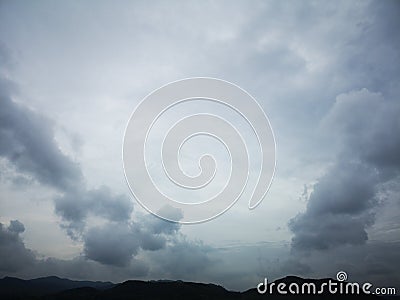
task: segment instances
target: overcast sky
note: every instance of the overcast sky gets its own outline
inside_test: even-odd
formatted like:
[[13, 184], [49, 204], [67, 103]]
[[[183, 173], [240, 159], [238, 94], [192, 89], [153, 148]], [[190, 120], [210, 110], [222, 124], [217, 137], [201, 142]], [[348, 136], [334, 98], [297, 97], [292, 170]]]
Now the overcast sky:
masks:
[[[34, 277], [50, 275], [79, 279], [120, 281], [130, 279], [178, 279], [217, 283], [236, 290], [254, 287], [265, 277], [273, 279], [290, 274], [308, 277], [334, 277], [339, 270], [347, 271], [350, 280], [369, 281], [376, 285], [400, 287], [400, 82], [400, 4], [396, 1], [154, 1], [0, 1], [0, 276]], [[124, 130], [133, 109], [151, 91], [169, 82], [193, 76], [217, 77], [239, 85], [255, 97], [269, 117], [276, 139], [277, 166], [274, 181], [263, 203], [251, 212], [247, 208], [248, 199], [242, 199], [225, 214], [209, 222], [193, 225], [181, 225], [164, 221], [148, 213], [132, 197], [124, 177], [121, 152]]]

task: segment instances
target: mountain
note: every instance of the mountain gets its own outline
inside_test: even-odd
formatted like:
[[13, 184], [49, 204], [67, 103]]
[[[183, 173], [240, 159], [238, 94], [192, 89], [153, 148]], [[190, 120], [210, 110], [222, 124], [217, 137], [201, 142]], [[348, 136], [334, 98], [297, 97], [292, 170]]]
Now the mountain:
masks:
[[[143, 300], [147, 299], [158, 300], [173, 300], [194, 299], [192, 300], [215, 299], [221, 300], [230, 299], [244, 300], [269, 299], [327, 299], [387, 299], [371, 295], [350, 296], [340, 295], [330, 295], [327, 290], [323, 293], [319, 295], [279, 295], [275, 289], [273, 293], [259, 294], [256, 288], [243, 292], [237, 292], [229, 291], [219, 285], [168, 280], [158, 281], [145, 281], [131, 280], [118, 284], [107, 282], [75, 281], [60, 278], [52, 276], [48, 277], [29, 280], [7, 277], [0, 279], [0, 299], [7, 300], [52, 300], [57, 299], [66, 300], [75, 299], [73, 300], [106, 299], [128, 299]], [[287, 286], [294, 283], [300, 285], [304, 283], [314, 283], [318, 290], [331, 279], [304, 279], [293, 276], [290, 276], [274, 281], [274, 284], [269, 284], [268, 288], [283, 283]]]
[[92, 288], [96, 290], [102, 290], [110, 288], [114, 286], [114, 284], [110, 282], [77, 281], [61, 278], [54, 276], [46, 277], [29, 280], [24, 280], [12, 277], [6, 277], [0, 280], [0, 299], [27, 299], [27, 297], [39, 297], [57, 293], [68, 290], [86, 287]]

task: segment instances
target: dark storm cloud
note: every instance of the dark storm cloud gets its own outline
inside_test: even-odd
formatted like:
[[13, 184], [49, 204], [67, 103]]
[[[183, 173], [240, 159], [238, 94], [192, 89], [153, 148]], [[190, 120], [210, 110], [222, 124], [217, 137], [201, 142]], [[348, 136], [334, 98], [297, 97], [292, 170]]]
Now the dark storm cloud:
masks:
[[34, 263], [35, 259], [35, 256], [32, 251], [26, 248], [24, 244], [19, 235], [19, 234], [25, 230], [24, 225], [17, 220], [15, 220], [10, 222], [10, 224], [7, 229], [1, 222], [0, 225], [0, 271], [5, 271], [14, 272], [24, 268]]
[[308, 202], [306, 211], [290, 221], [289, 226], [293, 233], [292, 246], [294, 250], [328, 249], [347, 244], [363, 244], [368, 240], [367, 229], [374, 221], [374, 212], [378, 203], [383, 201], [380, 193], [383, 183], [388, 182], [398, 185], [400, 168], [398, 152], [400, 154], [400, 123], [399, 119], [400, 105], [396, 102], [384, 99], [382, 95], [363, 89], [338, 96], [334, 105], [323, 121], [324, 129], [332, 134], [340, 144], [341, 152], [334, 166], [316, 184]]

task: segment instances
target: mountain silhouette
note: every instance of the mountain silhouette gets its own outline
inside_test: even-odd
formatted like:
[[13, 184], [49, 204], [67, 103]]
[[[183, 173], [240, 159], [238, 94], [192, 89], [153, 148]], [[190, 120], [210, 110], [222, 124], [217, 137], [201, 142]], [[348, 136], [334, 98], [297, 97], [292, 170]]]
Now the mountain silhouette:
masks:
[[92, 288], [96, 291], [110, 288], [114, 286], [114, 284], [110, 282], [79, 281], [75, 281], [54, 276], [46, 277], [28, 280], [24, 280], [12, 277], [6, 277], [0, 280], [0, 299], [30, 299], [29, 297], [35, 297], [31, 299], [40, 299], [39, 297], [52, 294], [58, 293], [63, 291], [81, 288]]
[[[158, 300], [175, 300], [192, 299], [196, 300], [211, 299], [209, 300], [217, 299], [221, 300], [230, 299], [244, 300], [259, 299], [278, 299], [282, 300], [289, 299], [371, 299], [398, 299], [398, 297], [386, 298], [380, 297], [373, 295], [333, 295], [328, 293], [328, 291], [318, 295], [296, 295], [288, 294], [284, 295], [278, 294], [275, 289], [272, 293], [259, 294], [256, 288], [241, 292], [228, 291], [220, 285], [211, 284], [177, 281], [162, 280], [158, 281], [147, 281], [131, 280], [116, 284], [109, 282], [75, 281], [53, 276], [29, 280], [24, 280], [11, 277], [6, 277], [0, 280], [0, 299], [7, 300], [47, 300], [60, 299], [64, 300], [77, 299], [75, 300], [104, 299], [128, 299], [143, 300], [147, 299]], [[305, 279], [293, 276], [288, 276], [273, 282], [276, 287], [280, 282], [288, 285], [292, 283], [296, 283], [300, 285], [304, 283], [314, 283], [318, 290], [323, 283], [327, 283], [330, 279]]]

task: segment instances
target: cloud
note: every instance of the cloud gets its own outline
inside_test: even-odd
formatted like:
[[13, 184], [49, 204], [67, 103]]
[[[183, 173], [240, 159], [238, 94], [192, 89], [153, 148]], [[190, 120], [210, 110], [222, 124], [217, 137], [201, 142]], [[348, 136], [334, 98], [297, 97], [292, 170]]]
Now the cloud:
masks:
[[24, 268], [34, 263], [35, 257], [34, 253], [30, 250], [26, 248], [24, 244], [19, 235], [21, 233], [25, 230], [24, 225], [17, 220], [13, 220], [6, 229], [2, 223], [0, 223], [0, 271], [14, 272]]
[[8, 228], [8, 231], [18, 234], [24, 232], [25, 230], [25, 228], [23, 224], [17, 220], [12, 220], [11, 219], [10, 224]]
[[[90, 228], [84, 237], [84, 254], [69, 260], [64, 260], [51, 257], [44, 258], [26, 247], [22, 239], [19, 235], [24, 229], [24, 225], [15, 219], [7, 228], [0, 222], [0, 257], [5, 259], [0, 259], [0, 276], [6, 274], [27, 278], [53, 275], [75, 279], [124, 281], [128, 278], [185, 278], [203, 278], [214, 262], [209, 255], [214, 249], [199, 242], [190, 241], [183, 235], [179, 234], [174, 230], [169, 229], [156, 233], [158, 226], [151, 228], [145, 228], [143, 223], [121, 223], [111, 222], [104, 225]], [[155, 217], [150, 216], [150, 223], [165, 222]], [[175, 228], [175, 224], [171, 223], [171, 227]]]
[[398, 155], [400, 151], [400, 122], [398, 118], [400, 110], [398, 102], [387, 100], [380, 94], [371, 92], [366, 89], [339, 95], [335, 103], [323, 121], [324, 130], [333, 134], [341, 150], [334, 165], [330, 168], [326, 174], [318, 180], [309, 198], [306, 211], [293, 218], [289, 223], [289, 227], [294, 234], [292, 241], [292, 246], [294, 250], [328, 249], [347, 244], [364, 244], [368, 239], [367, 228], [374, 223], [374, 213], [378, 204], [383, 201], [382, 194], [383, 184], [389, 181], [398, 182], [400, 171], [400, 167]]
[[56, 144], [54, 138], [53, 129], [53, 124], [46, 118], [34, 111], [20, 104], [15, 103], [11, 98], [13, 93], [7, 80], [1, 78], [0, 91], [0, 104], [1, 108], [0, 115], [0, 137], [2, 141], [0, 148], [0, 155], [8, 159], [19, 171], [27, 173], [35, 177], [39, 182], [53, 186], [60, 189], [65, 190], [77, 185], [82, 179], [82, 175], [78, 165], [65, 156]]
[[346, 156], [355, 157], [366, 163], [378, 168], [380, 172], [384, 172], [383, 175], [390, 171], [399, 172], [400, 164], [400, 159], [398, 153], [400, 153], [400, 136], [396, 132], [400, 127], [400, 122], [398, 118], [400, 111], [400, 106], [396, 98], [386, 100], [381, 93], [374, 93], [364, 88], [364, 89], [349, 92], [338, 96], [334, 105], [323, 121], [324, 126], [333, 129], [334, 134], [343, 143], [342, 156]]
[[2, 142], [0, 146], [0, 157], [6, 158], [18, 172], [29, 175], [38, 182], [56, 189], [60, 194], [54, 199], [55, 211], [64, 221], [63, 226], [72, 238], [77, 239], [82, 235], [86, 225], [86, 218], [90, 215], [99, 216], [111, 221], [125, 221], [129, 219], [133, 209], [133, 202], [126, 195], [114, 195], [108, 186], [103, 186], [91, 190], [86, 187], [80, 166], [65, 154], [61, 150], [55, 139], [53, 122], [41, 114], [13, 100], [14, 95], [17, 94], [15, 85], [3, 76], [0, 79], [0, 138]]
[[[129, 268], [138, 265], [136, 257], [140, 251], [156, 251], [166, 248], [169, 242], [174, 248], [184, 246], [177, 237], [181, 225], [162, 220], [151, 215], [145, 215], [137, 214], [138, 221], [131, 220], [131, 215], [133, 211], [133, 202], [125, 195], [117, 195], [106, 185], [91, 189], [87, 188], [80, 166], [61, 150], [55, 138], [54, 130], [55, 124], [50, 120], [36, 111], [12, 99], [19, 94], [14, 90], [15, 86], [3, 76], [0, 80], [1, 87], [0, 136], [2, 142], [0, 146], [0, 156], [8, 160], [19, 174], [29, 175], [32, 179], [55, 190], [54, 203], [54, 211], [63, 221], [61, 225], [72, 239], [83, 241], [83, 259], [94, 262], [114, 268], [118, 268], [129, 274], [136, 274]], [[24, 225], [18, 221], [12, 221], [7, 229], [2, 229], [2, 238], [4, 242], [2, 246], [2, 257], [7, 257], [11, 253], [12, 259], [3, 263], [2, 270], [17, 271], [25, 268], [28, 263], [33, 264], [37, 270], [42, 270], [44, 264], [53, 270], [52, 265], [68, 265], [68, 263], [55, 259], [40, 260], [26, 247], [18, 235], [25, 230]], [[101, 217], [105, 223], [99, 226], [87, 223], [90, 216]], [[146, 262], [142, 262], [139, 270], [147, 270]], [[175, 255], [172, 251], [168, 255]], [[193, 244], [192, 251], [196, 248]], [[174, 211], [169, 213], [178, 213]]]
[[[61, 150], [55, 139], [54, 132], [54, 123], [39, 113], [13, 100], [15, 92], [15, 86], [3, 76], [0, 80], [1, 87], [0, 136], [2, 142], [0, 146], [0, 156], [7, 159], [17, 172], [28, 175], [39, 183], [50, 187], [58, 191], [54, 199], [54, 210], [61, 218], [63, 222], [61, 226], [71, 238], [83, 241], [85, 258], [107, 265], [117, 266], [122, 268], [130, 265], [140, 249], [147, 251], [153, 251], [165, 248], [169, 236], [175, 236], [179, 230], [180, 226], [151, 216], [138, 216], [140, 222], [130, 221], [133, 208], [133, 204], [130, 198], [125, 195], [114, 194], [108, 186], [103, 185], [97, 188], [87, 189], [80, 166]], [[21, 255], [25, 253], [25, 258], [30, 258], [31, 262], [36, 260], [24, 246], [18, 235], [24, 228], [23, 224], [17, 221], [12, 221], [7, 229], [3, 230], [4, 239], [15, 240], [13, 246], [17, 247], [14, 255], [22, 257], [21, 262], [27, 261]], [[90, 216], [96, 216], [104, 219], [106, 223], [102, 226], [92, 226], [86, 222]], [[11, 260], [9, 269], [17, 269], [10, 266], [15, 265]]]
[[149, 252], [145, 254], [151, 262], [152, 260], [152, 273], [157, 275], [160, 278], [166, 278], [177, 279], [184, 278], [187, 280], [196, 280], [194, 279], [206, 280], [209, 269], [213, 267], [216, 261], [210, 257], [214, 250], [213, 248], [198, 241], [190, 241], [184, 236], [179, 235], [173, 240], [171, 240], [169, 245], [159, 251]]
[[[152, 216], [138, 215], [138, 222], [129, 221], [131, 217], [133, 206], [132, 202], [126, 195], [115, 195], [110, 188], [104, 185], [94, 189], [87, 189], [80, 167], [61, 151], [54, 138], [53, 123], [37, 112], [13, 101], [12, 96], [11, 84], [3, 78], [0, 82], [3, 84], [1, 91], [0, 136], [2, 140], [0, 148], [0, 156], [6, 158], [21, 174], [28, 174], [38, 182], [56, 189], [58, 193], [54, 199], [55, 212], [63, 219], [62, 226], [72, 239], [82, 239], [84, 246], [83, 252], [85, 258], [102, 264], [122, 268], [129, 267], [140, 250], [149, 251], [156, 251], [166, 247], [167, 240], [177, 234], [180, 228], [178, 224], [165, 221]], [[39, 262], [30, 250], [26, 249], [18, 234], [24, 231], [24, 225], [18, 221], [11, 221], [9, 228], [2, 231], [3, 238], [10, 246], [3, 246], [3, 252], [10, 251], [11, 245], [14, 250], [15, 261], [11, 259], [3, 268], [11, 271], [16, 271], [27, 263]], [[103, 218], [107, 221], [103, 226], [90, 226], [87, 222], [87, 218], [91, 215]], [[39, 265], [43, 265], [45, 261], [40, 261]], [[20, 265], [14, 262], [20, 261]], [[59, 263], [57, 259], [53, 262]]]
[[[13, 274], [24, 278], [28, 278], [54, 275], [75, 279], [106, 280], [122, 280], [130, 276], [145, 276], [148, 271], [147, 262], [131, 259], [128, 264], [122, 266], [118, 264], [114, 266], [116, 261], [112, 261], [113, 265], [104, 265], [91, 260], [84, 256], [79, 256], [69, 260], [63, 260], [51, 257], [45, 258], [26, 247], [22, 239], [19, 234], [23, 232], [25, 228], [23, 224], [17, 220], [12, 220], [7, 228], [0, 222], [0, 276]], [[108, 233], [110, 237], [102, 239], [108, 243], [108, 251], [112, 248], [115, 253], [123, 255], [126, 250], [126, 244], [135, 240], [130, 236], [122, 236], [121, 231], [116, 233], [111, 230], [118, 229], [118, 227], [110, 227], [108, 232], [103, 231], [102, 235]], [[90, 248], [90, 251], [97, 251], [91, 254], [107, 259], [107, 252], [101, 248]], [[106, 246], [106, 244], [95, 245], [101, 247]], [[125, 238], [122, 241], [118, 238]]]
[[175, 243], [180, 228], [179, 224], [166, 221], [151, 215], [139, 215], [137, 221], [121, 222], [109, 222], [101, 226], [93, 227], [86, 232], [84, 238], [84, 255], [88, 258], [103, 264], [119, 266], [125, 266], [130, 264], [130, 262], [141, 249], [147, 251], [154, 251], [163, 249], [167, 246], [167, 242]]
[[398, 241], [389, 242], [381, 241], [371, 241], [364, 245], [343, 245], [339, 247], [331, 248], [324, 251], [314, 251], [312, 255], [302, 256], [293, 256], [294, 260], [313, 269], [312, 276], [317, 278], [328, 276], [334, 278], [337, 272], [341, 270], [346, 271], [350, 282], [369, 282], [377, 286], [392, 286], [398, 288], [400, 280], [400, 276], [398, 271], [400, 255], [399, 249], [400, 245]]
[[85, 235], [85, 240], [84, 252], [87, 258], [106, 264], [120, 266], [124, 266], [129, 263], [133, 256], [137, 254], [140, 244], [130, 225], [128, 224], [108, 224], [107, 226], [91, 228]]
[[171, 235], [177, 232], [178, 232], [181, 227], [182, 226], [178, 223], [166, 221], [158, 217], [151, 216], [147, 215], [139, 215], [138, 218], [138, 223], [141, 224], [142, 229], [148, 230], [150, 232], [156, 234], [164, 234]]
[[[41, 183], [56, 189], [59, 193], [54, 199], [55, 212], [63, 219], [62, 226], [70, 237], [74, 239], [81, 239], [84, 243], [84, 252], [85, 258], [104, 264], [123, 268], [130, 265], [139, 250], [153, 251], [165, 248], [168, 237], [176, 234], [181, 226], [150, 216], [139, 216], [140, 222], [130, 222], [133, 205], [131, 199], [124, 195], [115, 195], [110, 188], [104, 185], [94, 189], [87, 189], [84, 183], [84, 179], [78, 164], [74, 162], [60, 150], [54, 138], [53, 125], [49, 120], [34, 111], [14, 102], [8, 90], [3, 88], [2, 91], [0, 121], [0, 136], [5, 142], [1, 144], [0, 155], [8, 159], [19, 172], [28, 174]], [[35, 259], [33, 255], [28, 255], [31, 251], [25, 249], [22, 242], [17, 235], [24, 230], [23, 224], [17, 221], [12, 221], [6, 232], [10, 238], [16, 239], [15, 247], [19, 246], [14, 256], [20, 256], [26, 252], [25, 258], [21, 259], [22, 264], [29, 257], [31, 262]], [[108, 222], [102, 226], [90, 226], [87, 222], [87, 218], [91, 215], [103, 218]], [[11, 261], [9, 265], [9, 270], [16, 270], [15, 263]]]
[[130, 219], [133, 208], [133, 203], [126, 195], [114, 195], [108, 186], [102, 186], [98, 188], [90, 190], [83, 190], [78, 188], [75, 190], [71, 190], [54, 199], [55, 207], [55, 212], [67, 223], [63, 225], [66, 229], [69, 235], [74, 238], [78, 238], [83, 232], [86, 226], [86, 220], [89, 215], [92, 215], [102, 217], [109, 221], [122, 222]]

